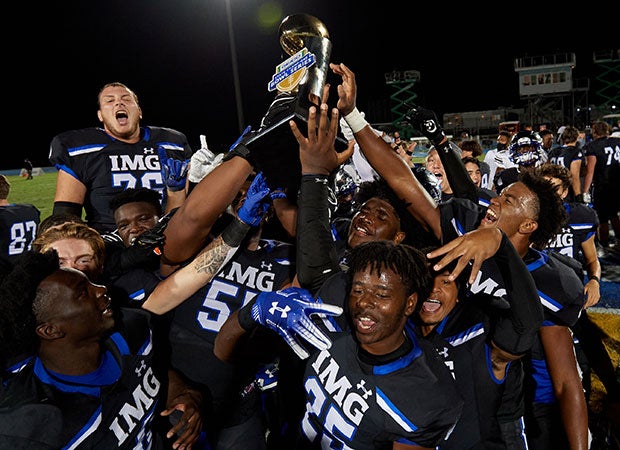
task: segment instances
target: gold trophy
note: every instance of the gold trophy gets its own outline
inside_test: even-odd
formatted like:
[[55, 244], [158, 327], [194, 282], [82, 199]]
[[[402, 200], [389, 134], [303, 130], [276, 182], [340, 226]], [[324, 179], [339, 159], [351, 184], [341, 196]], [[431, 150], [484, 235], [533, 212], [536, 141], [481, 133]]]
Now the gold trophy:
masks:
[[[294, 188], [298, 185], [301, 172], [298, 144], [289, 126], [289, 121], [294, 120], [303, 134], [307, 131], [308, 108], [313, 104], [319, 109], [328, 72], [332, 46], [327, 28], [320, 20], [310, 14], [296, 14], [285, 17], [279, 26], [279, 41], [282, 48], [289, 57], [277, 66], [274, 74], [268, 84], [268, 91], [277, 91], [276, 97], [261, 121], [259, 130], [244, 141], [244, 145], [249, 149], [258, 169], [262, 171], [270, 187], [285, 187]], [[347, 141], [340, 134], [336, 140], [336, 151], [342, 151], [347, 148]]]

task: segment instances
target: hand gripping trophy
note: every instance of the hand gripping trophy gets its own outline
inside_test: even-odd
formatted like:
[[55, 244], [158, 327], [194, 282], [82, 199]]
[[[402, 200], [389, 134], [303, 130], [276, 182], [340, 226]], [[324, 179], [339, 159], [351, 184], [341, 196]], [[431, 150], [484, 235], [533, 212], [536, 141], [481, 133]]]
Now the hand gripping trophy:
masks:
[[[327, 28], [320, 20], [310, 14], [296, 14], [285, 17], [279, 26], [279, 39], [281, 47], [289, 57], [277, 66], [274, 74], [268, 84], [268, 90], [278, 92], [261, 121], [259, 129], [241, 141], [250, 151], [258, 169], [262, 171], [270, 187], [285, 187], [294, 188], [298, 186], [301, 170], [298, 153], [298, 145], [289, 127], [288, 120], [295, 120], [301, 131], [307, 130], [308, 109], [312, 104], [318, 108], [321, 102], [328, 71], [332, 46]], [[336, 151], [343, 151], [348, 146], [345, 137], [339, 136], [336, 141]]]

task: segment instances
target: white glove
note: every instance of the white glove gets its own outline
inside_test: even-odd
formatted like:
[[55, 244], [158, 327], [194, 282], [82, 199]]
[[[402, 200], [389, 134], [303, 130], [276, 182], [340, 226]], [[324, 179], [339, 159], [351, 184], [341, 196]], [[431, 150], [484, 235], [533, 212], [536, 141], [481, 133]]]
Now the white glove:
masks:
[[201, 144], [201, 148], [194, 153], [191, 158], [188, 176], [190, 182], [194, 183], [198, 183], [221, 163], [224, 156], [223, 152], [216, 155], [208, 149], [205, 135], [201, 135], [200, 138]]

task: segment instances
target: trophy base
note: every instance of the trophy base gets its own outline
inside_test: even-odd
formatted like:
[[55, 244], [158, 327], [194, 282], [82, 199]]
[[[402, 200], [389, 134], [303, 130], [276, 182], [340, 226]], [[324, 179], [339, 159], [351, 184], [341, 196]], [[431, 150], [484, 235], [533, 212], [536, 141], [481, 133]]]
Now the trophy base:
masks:
[[[308, 109], [312, 104], [308, 102], [302, 105], [296, 97], [280, 98], [273, 102], [263, 120], [261, 129], [243, 143], [250, 151], [258, 170], [262, 171], [270, 188], [287, 188], [290, 195], [296, 196], [301, 176], [301, 164], [299, 158], [299, 145], [290, 128], [289, 121], [294, 120], [301, 132], [305, 135], [307, 134]], [[336, 138], [335, 145], [336, 152], [341, 152], [347, 149], [348, 141], [339, 133]], [[288, 197], [293, 201], [297, 199]]]

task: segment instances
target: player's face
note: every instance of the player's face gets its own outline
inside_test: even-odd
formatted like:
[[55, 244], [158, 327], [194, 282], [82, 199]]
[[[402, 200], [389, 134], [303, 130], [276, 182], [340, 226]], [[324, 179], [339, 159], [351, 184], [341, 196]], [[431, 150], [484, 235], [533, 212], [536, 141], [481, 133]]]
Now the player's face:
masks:
[[382, 240], [389, 240], [400, 243], [405, 235], [400, 231], [400, 219], [394, 208], [387, 201], [376, 198], [371, 198], [363, 204], [357, 213], [353, 216], [349, 230], [348, 244], [352, 248], [364, 242]]
[[521, 182], [515, 182], [502, 190], [499, 196], [491, 199], [486, 215], [480, 223], [480, 228], [497, 227], [501, 229], [509, 238], [519, 232], [519, 229], [525, 221], [536, 221], [535, 213], [538, 209], [536, 205], [537, 201], [535, 194], [531, 191]]
[[151, 229], [156, 225], [159, 218], [156, 210], [154, 206], [147, 202], [132, 202], [123, 205], [116, 209], [114, 213], [114, 218], [118, 231], [119, 236], [121, 237], [125, 246], [130, 246], [136, 237]]
[[427, 170], [437, 177], [441, 184], [441, 188], [442, 192], [451, 193], [452, 191], [449, 184], [443, 165], [439, 157], [438, 153], [436, 149], [431, 149], [428, 154], [426, 160], [426, 166]]
[[140, 132], [139, 126], [142, 115], [141, 109], [138, 104], [135, 96], [132, 92], [125, 88], [120, 86], [109, 86], [101, 92], [99, 98], [100, 108], [98, 111], [98, 116], [108, 134], [124, 142], [136, 142], [139, 140]]
[[54, 248], [57, 251], [61, 268], [71, 268], [82, 271], [92, 280], [97, 280], [101, 272], [101, 268], [95, 256], [94, 251], [89, 242], [83, 239], [71, 238], [57, 240], [51, 244], [46, 248], [42, 250], [46, 251]]
[[414, 310], [417, 298], [417, 293], [407, 297], [400, 276], [389, 269], [383, 269], [380, 275], [367, 269], [354, 274], [349, 299], [349, 306], [355, 334], [359, 343], [362, 348], [372, 354], [381, 355], [394, 351], [404, 342], [403, 330], [408, 317]]
[[428, 299], [424, 301], [420, 310], [419, 315], [420, 320], [425, 327], [430, 327], [429, 331], [444, 319], [455, 306], [457, 302], [458, 288], [456, 282], [449, 279], [450, 272], [446, 271], [435, 276], [434, 280], [433, 289]]
[[48, 290], [53, 295], [54, 301], [47, 312], [43, 313], [46, 317], [37, 317], [39, 321], [56, 324], [64, 333], [67, 340], [75, 344], [97, 341], [114, 327], [113, 311], [110, 307], [111, 301], [104, 286], [94, 284], [82, 273], [73, 269], [60, 269], [42, 281], [39, 288], [43, 290]]
[[480, 169], [475, 163], [469, 162], [464, 165], [467, 171], [467, 172], [472, 180], [476, 186], [480, 187], [481, 181], [481, 176]]

